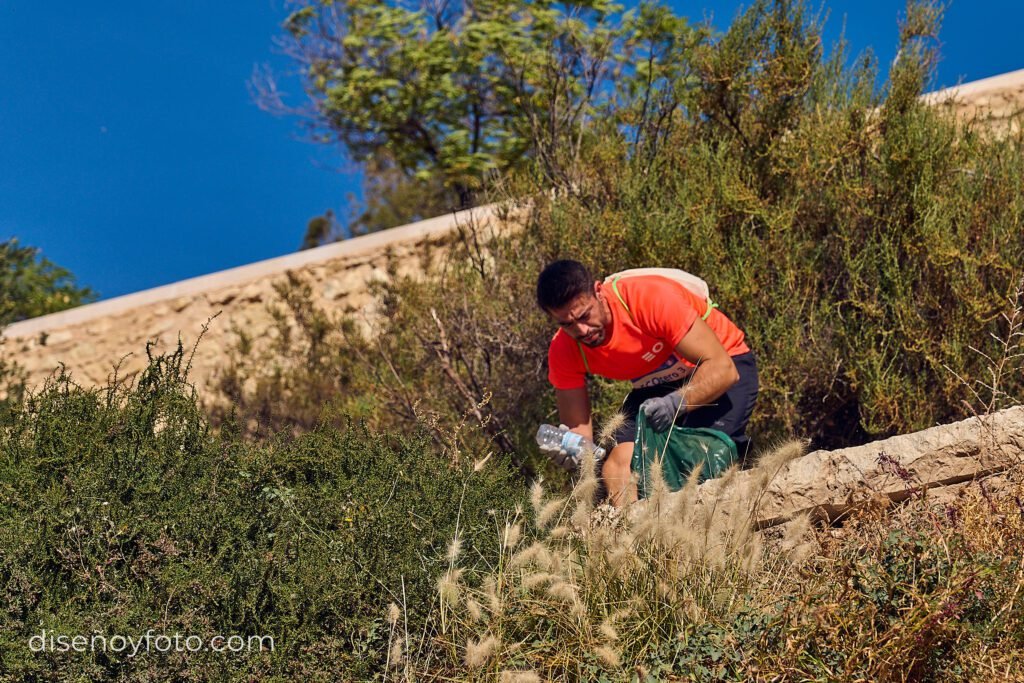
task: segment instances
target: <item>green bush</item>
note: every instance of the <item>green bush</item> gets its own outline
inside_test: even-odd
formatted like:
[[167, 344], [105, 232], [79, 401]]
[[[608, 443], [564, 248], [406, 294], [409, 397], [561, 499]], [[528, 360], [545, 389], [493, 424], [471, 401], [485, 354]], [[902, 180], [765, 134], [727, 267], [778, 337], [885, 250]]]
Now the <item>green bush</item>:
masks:
[[837, 540], [825, 543], [818, 558], [805, 568], [798, 589], [782, 594], [778, 610], [760, 636], [761, 669], [784, 671], [791, 680], [989, 680], [992, 671], [1006, 672], [1007, 678], [1020, 668], [1024, 642], [1021, 614], [1019, 561], [1023, 547], [1020, 469], [994, 495], [983, 480], [973, 484], [952, 502], [935, 504], [925, 495], [911, 500], [903, 510], [857, 514]]
[[[932, 4], [911, 4], [901, 29], [900, 55], [881, 91], [869, 56], [848, 67], [842, 50], [824, 58], [819, 28], [798, 3], [757, 1], [718, 40], [702, 39], [675, 90], [680, 106], [662, 120], [656, 135], [641, 135], [615, 110], [591, 121], [573, 177], [553, 194], [543, 171], [505, 179], [491, 194], [518, 208], [517, 230], [493, 233], [465, 224], [441, 263], [420, 280], [396, 279], [378, 292], [382, 314], [369, 342], [355, 333], [354, 319], [334, 318], [325, 337], [310, 332], [299, 349], [329, 349], [326, 374], [317, 360], [283, 372], [275, 381], [290, 390], [232, 394], [244, 405], [265, 396], [286, 397], [275, 405], [279, 421], [310, 414], [304, 396], [332, 397], [341, 413], [363, 415], [375, 425], [400, 428], [428, 419], [440, 433], [457, 434], [471, 450], [496, 449], [527, 475], [547, 466], [531, 441], [537, 423], [556, 420], [552, 390], [546, 380], [546, 344], [555, 329], [533, 305], [534, 279], [545, 263], [560, 257], [580, 258], [600, 277], [631, 266], [680, 267], [707, 278], [720, 308], [743, 328], [759, 360], [761, 391], [749, 431], [762, 445], [794, 435], [811, 438], [818, 447], [840, 447], [947, 422], [1024, 396], [1019, 360], [1004, 369], [999, 392], [987, 389], [989, 358], [1001, 350], [991, 335], [1006, 339], [1012, 332], [1002, 315], [1019, 303], [1024, 253], [1019, 227], [1024, 221], [1024, 137], [1001, 137], [918, 99], [930, 73], [938, 12]], [[597, 423], [614, 411], [627, 387], [610, 382], [593, 382]], [[266, 368], [277, 360], [256, 357], [249, 367]], [[533, 198], [525, 216], [520, 197]], [[253, 375], [242, 363], [238, 379]]]
[[[625, 140], [608, 129], [594, 144], [579, 191], [539, 210], [527, 251], [540, 249], [546, 258], [578, 255], [601, 274], [640, 264], [681, 267], [706, 277], [721, 308], [743, 328], [760, 360], [762, 387], [753, 428], [764, 437], [808, 436], [824, 447], [848, 445], [964, 417], [974, 380], [986, 380], [987, 359], [969, 347], [992, 352], [990, 333], [1005, 337], [1008, 331], [1000, 314], [1013, 308], [1013, 294], [1024, 273], [1024, 243], [1018, 238], [1024, 212], [1022, 139], [998, 138], [918, 100], [932, 57], [924, 42], [934, 29], [933, 7], [912, 6], [902, 31], [901, 56], [880, 96], [873, 93], [874, 70], [866, 63], [851, 71], [841, 70], [842, 53], [824, 62], [814, 50], [821, 36], [791, 2], [757, 3], [719, 40], [698, 50], [698, 85], [694, 88], [690, 116], [678, 122], [654, 156], [636, 157]], [[1018, 372], [1008, 393], [1021, 397], [1024, 379]]]
[[41, 256], [38, 248], [19, 245], [17, 237], [0, 242], [0, 328], [11, 323], [71, 308], [95, 300], [97, 293], [86, 287], [78, 286], [72, 273]]
[[[494, 454], [528, 477], [547, 461], [530, 445], [540, 421], [558, 421], [544, 389], [547, 325], [532, 305], [532, 288], [539, 261], [524, 270], [505, 250], [519, 249], [521, 236], [490, 240], [488, 260], [472, 259], [468, 241], [449, 244], [442, 265], [430, 269], [428, 279], [398, 278], [376, 289], [380, 313], [369, 340], [357, 329], [358, 316], [324, 309], [311, 303], [310, 284], [297, 277], [277, 288], [279, 301], [269, 305], [278, 329], [273, 345], [258, 347], [240, 330], [220, 386], [252, 437], [288, 427], [300, 432], [319, 420], [338, 424], [350, 416], [362, 418], [375, 429], [404, 430], [413, 425], [426, 425], [436, 445], [456, 464], [463, 453]], [[213, 412], [217, 423], [227, 416], [223, 409]]]
[[[64, 680], [201, 680], [235, 678], [365, 679], [382, 670], [388, 651], [388, 604], [395, 602], [413, 630], [428, 611], [436, 578], [447, 567], [446, 546], [457, 533], [467, 556], [487, 563], [493, 546], [477, 539], [495, 525], [489, 511], [514, 506], [519, 491], [499, 467], [451, 467], [424, 433], [384, 434], [353, 422], [340, 429], [324, 424], [301, 436], [279, 435], [259, 445], [244, 440], [230, 418], [219, 433], [212, 432], [185, 374], [181, 347], [174, 355], [155, 357], [135, 385], [113, 382], [104, 389], [84, 390], [60, 371], [40, 393], [28, 396], [0, 437], [0, 578], [3, 601], [0, 672], [6, 681], [43, 677]], [[273, 636], [275, 651], [227, 655], [213, 652], [141, 654], [134, 658], [112, 653], [37, 653], [29, 650], [29, 639], [43, 630], [60, 634], [144, 635], [149, 628], [158, 634]]]
[[[0, 333], [9, 324], [71, 308], [94, 300], [97, 294], [86, 287], [78, 287], [72, 273], [41, 256], [38, 248], [19, 245], [17, 237], [0, 242]], [[26, 387], [26, 373], [6, 349], [6, 340], [0, 336], [0, 425], [6, 424], [14, 407], [21, 402]]]
[[[230, 418], [239, 422], [247, 436], [274, 434], [286, 429], [299, 433], [310, 430], [321, 420], [325, 407], [340, 396], [353, 393], [353, 382], [364, 370], [359, 361], [366, 343], [345, 343], [357, 339], [352, 333], [353, 321], [332, 314], [313, 305], [311, 287], [301, 276], [289, 273], [287, 281], [273, 286], [281, 302], [268, 305], [274, 327], [272, 334], [253, 335], [252, 331], [236, 327], [237, 342], [228, 350], [228, 361], [217, 387], [228, 401], [210, 403], [212, 421], [218, 424]], [[273, 339], [269, 345], [258, 346], [256, 336]], [[367, 410], [362, 409], [346, 412], [352, 416], [366, 416]], [[363, 388], [363, 396], [370, 392]]]

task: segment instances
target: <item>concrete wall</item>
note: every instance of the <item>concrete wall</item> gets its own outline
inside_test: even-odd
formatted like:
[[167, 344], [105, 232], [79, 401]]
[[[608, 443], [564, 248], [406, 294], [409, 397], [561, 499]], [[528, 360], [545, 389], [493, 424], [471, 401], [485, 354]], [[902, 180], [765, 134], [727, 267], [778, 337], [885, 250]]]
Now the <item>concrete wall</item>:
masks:
[[983, 122], [999, 133], [1018, 134], [1021, 129], [1021, 115], [1024, 111], [1024, 69], [948, 88], [925, 95], [924, 100], [930, 103], [951, 108], [961, 118]]
[[457, 226], [493, 221], [493, 206], [432, 219], [115, 298], [16, 323], [3, 330], [1, 354], [13, 359], [27, 371], [30, 386], [38, 387], [62, 361], [78, 383], [87, 386], [103, 385], [121, 358], [120, 378], [139, 372], [146, 364], [146, 342], [152, 340], [157, 352], [175, 349], [179, 336], [190, 349], [210, 317], [220, 313], [210, 324], [193, 358], [192, 380], [201, 388], [216, 383], [226, 349], [238, 338], [233, 329], [240, 328], [255, 336], [257, 342], [272, 329], [267, 303], [278, 300], [273, 284], [286, 282], [289, 274], [299, 274], [311, 284], [315, 301], [328, 310], [362, 311], [373, 317], [368, 285], [372, 280], [388, 278], [386, 263], [393, 258], [400, 276], [421, 273], [425, 254], [432, 251], [436, 258], [443, 250], [427, 248], [449, 243]]

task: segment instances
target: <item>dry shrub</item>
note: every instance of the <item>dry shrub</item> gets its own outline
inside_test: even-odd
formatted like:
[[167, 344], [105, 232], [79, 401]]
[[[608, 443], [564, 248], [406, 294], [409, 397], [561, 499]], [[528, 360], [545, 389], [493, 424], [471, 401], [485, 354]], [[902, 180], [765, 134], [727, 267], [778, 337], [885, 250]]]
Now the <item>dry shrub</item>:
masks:
[[761, 666], [791, 679], [813, 678], [827, 672], [845, 680], [1021, 680], [1019, 672], [1024, 658], [1024, 603], [1020, 598], [1024, 583], [1024, 517], [1022, 469], [1018, 468], [996, 493], [984, 479], [968, 484], [953, 496], [953, 491], [927, 493], [894, 510], [866, 509], [849, 520], [838, 537], [826, 542], [818, 555], [807, 562], [798, 594], [793, 590], [771, 631], [773, 647], [765, 649]]

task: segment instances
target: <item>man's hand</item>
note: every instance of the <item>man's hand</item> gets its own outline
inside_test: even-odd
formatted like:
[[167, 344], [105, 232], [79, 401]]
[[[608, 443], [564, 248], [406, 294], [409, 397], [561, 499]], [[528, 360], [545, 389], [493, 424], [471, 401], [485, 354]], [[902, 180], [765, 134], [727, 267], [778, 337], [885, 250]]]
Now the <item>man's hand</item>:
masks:
[[673, 424], [685, 405], [682, 395], [678, 390], [664, 396], [648, 399], [641, 404], [640, 409], [644, 412], [648, 422], [656, 432], [664, 432]]
[[[549, 455], [558, 466], [569, 471], [576, 469], [578, 466], [578, 455], [573, 455], [563, 448], [561, 448], [557, 451], [548, 451]], [[558, 428], [565, 430], [570, 429], [564, 424], [560, 424]]]

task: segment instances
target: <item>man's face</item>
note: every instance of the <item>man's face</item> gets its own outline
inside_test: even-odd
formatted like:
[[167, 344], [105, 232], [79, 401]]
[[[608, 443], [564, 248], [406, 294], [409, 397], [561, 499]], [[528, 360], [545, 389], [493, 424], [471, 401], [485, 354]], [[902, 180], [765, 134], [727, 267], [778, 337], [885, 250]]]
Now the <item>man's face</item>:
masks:
[[595, 284], [595, 291], [580, 294], [565, 306], [547, 311], [553, 320], [572, 338], [590, 347], [597, 347], [607, 342], [611, 329], [611, 313], [601, 294], [597, 292]]

